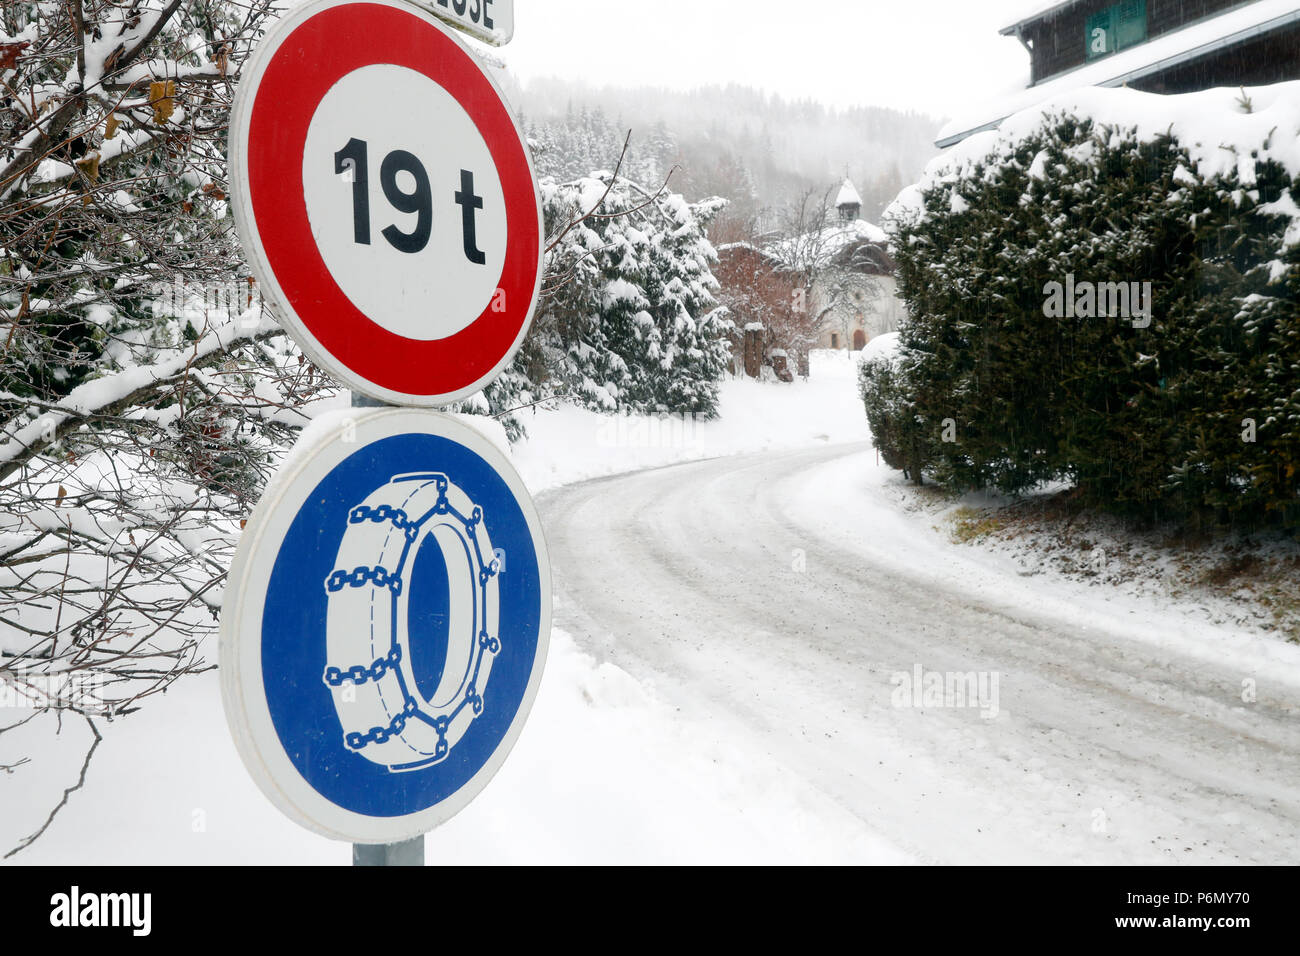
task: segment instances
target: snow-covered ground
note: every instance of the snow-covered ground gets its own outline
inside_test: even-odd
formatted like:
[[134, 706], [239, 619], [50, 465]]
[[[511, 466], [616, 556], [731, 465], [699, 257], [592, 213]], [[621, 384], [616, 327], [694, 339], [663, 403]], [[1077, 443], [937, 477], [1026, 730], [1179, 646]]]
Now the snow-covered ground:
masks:
[[836, 802], [846, 837], [885, 839], [917, 861], [951, 863], [1295, 863], [1300, 813], [1300, 647], [1257, 634], [1211, 625], [1164, 602], [1118, 597], [1077, 582], [1022, 577], [997, 554], [953, 546], [945, 534], [895, 507], [897, 476], [876, 465], [869, 445], [851, 445], [694, 463], [559, 489], [541, 501], [550, 520], [557, 589], [567, 599], [556, 619], [600, 659], [621, 667], [677, 709], [677, 722], [700, 747], [727, 742], [739, 748], [730, 772], [760, 781], [778, 768]]
[[512, 450], [512, 457], [534, 495], [562, 484], [680, 462], [755, 451], [788, 449], [869, 439], [869, 432], [856, 388], [856, 354], [834, 351], [813, 351], [809, 379], [786, 384], [730, 379], [723, 382], [719, 418], [709, 422], [677, 417], [611, 416], [568, 407], [522, 417], [529, 437]]
[[[846, 839], [842, 813], [813, 786], [773, 769], [757, 780], [732, 773], [735, 748], [702, 746], [674, 723], [672, 710], [627, 674], [580, 651], [569, 634], [556, 630], [535, 711], [501, 773], [467, 809], [428, 838], [428, 862], [836, 861], [899, 857], [870, 835]], [[45, 836], [9, 862], [33, 864], [202, 863], [347, 863], [348, 848], [317, 837], [288, 822], [262, 796], [242, 767], [226, 730], [216, 673], [185, 680], [167, 694], [147, 701], [141, 712], [107, 725], [82, 790], [74, 793]], [[567, 407], [528, 416], [529, 439], [513, 449], [516, 462], [533, 492], [580, 480], [682, 461], [762, 449], [795, 448], [862, 439], [868, 434], [853, 389], [853, 364], [845, 353], [816, 354], [812, 378], [787, 385], [726, 381], [719, 420], [613, 418]], [[0, 820], [1, 853], [39, 826], [65, 787], [75, 782], [88, 732], [83, 724], [66, 721], [61, 744], [49, 747], [50, 727], [35, 723], [0, 737], [0, 764], [19, 758], [28, 742], [44, 742], [44, 753], [0, 779], [6, 812]], [[501, 432], [488, 425], [484, 430], [502, 442]]]
[[[811, 381], [790, 385], [726, 382], [719, 421], [612, 419], [568, 408], [531, 415], [515, 460], [538, 499], [556, 565], [556, 632], [534, 713], [500, 774], [466, 810], [427, 838], [427, 862], [895, 862], [944, 860], [1213, 861], [1295, 859], [1300, 781], [1300, 648], [1261, 632], [1214, 625], [1158, 595], [1119, 594], [1047, 573], [1030, 578], [1007, 556], [955, 545], [931, 510], [911, 509], [900, 476], [875, 461], [847, 355], [816, 354]], [[347, 863], [348, 849], [297, 829], [263, 798], [241, 767], [225, 728], [215, 673], [190, 679], [108, 729], [85, 782], [43, 838], [13, 863]], [[895, 706], [893, 678], [916, 665], [927, 671], [1001, 671], [999, 715], [985, 720], [972, 708]], [[53, 753], [3, 778], [5, 848], [38, 825], [77, 767]], [[21, 731], [0, 736], [0, 764]], [[738, 455], [650, 472], [644, 468]]]

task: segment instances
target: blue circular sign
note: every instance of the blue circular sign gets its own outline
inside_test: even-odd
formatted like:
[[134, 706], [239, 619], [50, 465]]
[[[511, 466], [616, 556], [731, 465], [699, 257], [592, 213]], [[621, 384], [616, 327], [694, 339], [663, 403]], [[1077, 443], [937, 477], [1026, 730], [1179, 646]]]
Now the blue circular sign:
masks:
[[539, 522], [522, 482], [502, 454], [477, 432], [434, 412], [383, 410], [342, 415], [332, 423], [332, 434], [295, 453], [294, 463], [268, 490], [245, 533], [231, 576], [223, 617], [222, 657], [224, 697], [237, 744], [254, 777], [277, 805], [311, 829], [354, 842], [394, 842], [427, 830], [460, 809], [490, 779], [518, 734], [537, 689], [549, 634], [550, 578]]

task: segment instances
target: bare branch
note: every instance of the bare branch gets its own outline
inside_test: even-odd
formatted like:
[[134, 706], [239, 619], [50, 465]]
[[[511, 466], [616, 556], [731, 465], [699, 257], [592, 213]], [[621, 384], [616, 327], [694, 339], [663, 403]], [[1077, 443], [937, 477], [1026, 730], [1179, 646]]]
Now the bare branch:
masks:
[[64, 790], [61, 798], [57, 804], [50, 812], [43, 824], [32, 834], [20, 841], [18, 845], [5, 854], [5, 859], [12, 857], [35, 842], [49, 827], [57, 815], [66, 805], [71, 794], [84, 786], [87, 771], [94, 754], [102, 740], [98, 727], [90, 717], [84, 717], [93, 735], [93, 739], [84, 757], [76, 783]]
[[599, 200], [584, 214], [566, 224], [563, 228], [547, 245], [545, 249], [546, 254], [552, 252], [571, 230], [592, 216], [604, 203], [617, 181], [630, 144], [631, 136], [631, 130], [629, 130], [625, 138], [621, 153], [606, 187]]

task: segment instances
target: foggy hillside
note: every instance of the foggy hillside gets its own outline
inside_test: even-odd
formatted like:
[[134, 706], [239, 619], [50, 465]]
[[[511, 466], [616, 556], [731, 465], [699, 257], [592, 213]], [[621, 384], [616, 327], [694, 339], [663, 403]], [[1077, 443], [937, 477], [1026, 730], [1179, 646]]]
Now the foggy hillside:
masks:
[[648, 87], [632, 88], [595, 87], [569, 80], [547, 78], [514, 85], [511, 98], [518, 105], [530, 136], [543, 146], [539, 172], [566, 179], [615, 164], [625, 131], [633, 130], [632, 175], [645, 182], [663, 175], [675, 163], [681, 166], [672, 183], [690, 199], [722, 194], [733, 201], [732, 214], [773, 224], [782, 209], [810, 189], [819, 197], [848, 175], [863, 195], [863, 216], [874, 221], [901, 188], [917, 180], [926, 161], [937, 152], [932, 141], [941, 121], [919, 113], [872, 106], [837, 110], [809, 100], [790, 101], [753, 88], [735, 85], [703, 87], [687, 92]]

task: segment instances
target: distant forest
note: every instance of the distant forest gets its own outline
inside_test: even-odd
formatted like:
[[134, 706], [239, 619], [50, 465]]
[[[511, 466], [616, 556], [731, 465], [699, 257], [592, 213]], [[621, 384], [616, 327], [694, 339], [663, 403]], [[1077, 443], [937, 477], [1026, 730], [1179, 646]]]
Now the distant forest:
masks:
[[817, 201], [829, 190], [832, 196], [846, 175], [855, 183], [863, 199], [863, 217], [875, 222], [900, 189], [918, 180], [926, 162], [937, 153], [932, 141], [941, 121], [922, 114], [877, 107], [834, 109], [809, 100], [788, 100], [745, 86], [705, 87], [686, 92], [655, 88], [594, 88], [577, 81], [550, 78], [512, 84], [511, 94], [536, 151], [540, 174], [564, 181], [615, 166], [626, 130], [632, 130], [632, 148], [623, 172], [644, 185], [657, 185], [675, 164], [681, 167], [672, 180], [673, 188], [692, 201], [715, 195], [730, 199], [725, 226], [763, 230], [779, 229], [786, 211], [808, 193]]

